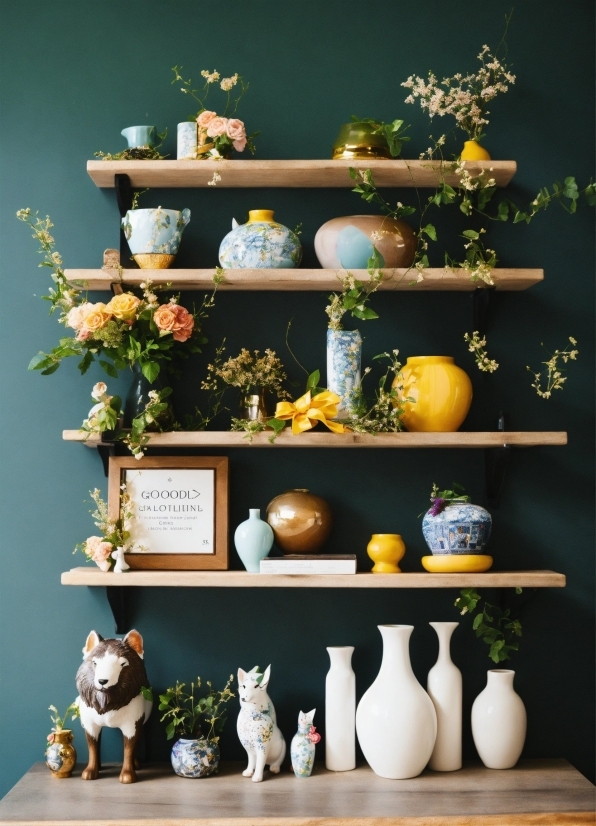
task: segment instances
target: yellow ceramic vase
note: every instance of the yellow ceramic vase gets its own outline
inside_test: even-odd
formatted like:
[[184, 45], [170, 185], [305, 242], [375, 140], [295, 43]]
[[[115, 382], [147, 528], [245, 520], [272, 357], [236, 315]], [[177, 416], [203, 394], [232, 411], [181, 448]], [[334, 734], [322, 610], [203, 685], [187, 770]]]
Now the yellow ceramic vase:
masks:
[[398, 391], [401, 398], [414, 400], [405, 402], [402, 420], [407, 430], [414, 432], [453, 432], [458, 430], [466, 417], [472, 401], [472, 384], [467, 374], [454, 364], [454, 358], [445, 356], [419, 356], [408, 358], [406, 364], [400, 373], [394, 380], [393, 385]]
[[478, 161], [479, 160], [491, 160], [490, 153], [475, 140], [469, 140], [464, 142], [464, 147], [459, 158], [462, 160]]
[[490, 569], [493, 563], [493, 559], [491, 555], [475, 554], [441, 554], [439, 555], [431, 555], [422, 557], [422, 564], [425, 570], [434, 573], [477, 573], [484, 572]]
[[375, 564], [372, 569], [372, 573], [400, 573], [402, 572], [398, 565], [399, 561], [403, 558], [406, 548], [401, 536], [396, 534], [373, 534], [367, 548], [368, 556], [372, 559]]

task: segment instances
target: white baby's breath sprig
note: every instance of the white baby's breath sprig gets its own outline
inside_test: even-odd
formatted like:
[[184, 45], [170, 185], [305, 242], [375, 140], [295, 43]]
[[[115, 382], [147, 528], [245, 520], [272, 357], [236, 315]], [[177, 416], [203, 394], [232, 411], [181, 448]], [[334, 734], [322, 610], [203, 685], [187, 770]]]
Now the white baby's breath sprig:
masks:
[[486, 349], [487, 342], [485, 336], [481, 337], [478, 331], [474, 331], [471, 336], [467, 333], [464, 334], [464, 339], [468, 345], [468, 350], [474, 354], [475, 361], [480, 371], [490, 373], [494, 372], [498, 369], [499, 365], [497, 361], [493, 359], [489, 359]]
[[570, 361], [576, 361], [579, 352], [576, 339], [570, 336], [568, 345], [562, 350], [556, 349], [549, 359], [543, 362], [546, 368], [538, 372], [533, 371], [528, 365], [526, 368], [534, 376], [534, 380], [531, 385], [535, 390], [538, 396], [544, 399], [548, 399], [552, 397], [552, 392], [556, 390], [562, 390], [567, 377], [563, 375], [565, 368], [558, 363], [566, 364]]

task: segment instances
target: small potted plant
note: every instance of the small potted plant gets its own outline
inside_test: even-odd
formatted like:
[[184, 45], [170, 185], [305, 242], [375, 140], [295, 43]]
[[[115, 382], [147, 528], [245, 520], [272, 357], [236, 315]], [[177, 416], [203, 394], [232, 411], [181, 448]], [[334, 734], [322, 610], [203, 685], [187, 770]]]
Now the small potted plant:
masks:
[[51, 732], [47, 737], [47, 747], [45, 753], [45, 761], [53, 776], [59, 778], [70, 777], [76, 763], [77, 753], [72, 743], [74, 736], [72, 730], [64, 728], [69, 715], [74, 721], [79, 715], [79, 706], [73, 702], [66, 710], [65, 714], [61, 717], [56, 706], [52, 705], [49, 708], [53, 725]]
[[218, 741], [226, 720], [226, 704], [235, 694], [230, 690], [234, 675], [230, 676], [222, 691], [217, 691], [213, 688], [211, 682], [207, 681], [208, 693], [200, 698], [198, 694], [202, 684], [199, 676], [195, 682], [191, 682], [189, 693], [184, 691], [186, 685], [177, 681], [175, 686], [166, 690], [160, 697], [159, 710], [165, 712], [160, 721], [167, 721], [166, 734], [168, 740], [178, 737], [172, 749], [171, 760], [174, 771], [178, 776], [193, 778], [204, 777], [217, 772], [220, 756]]

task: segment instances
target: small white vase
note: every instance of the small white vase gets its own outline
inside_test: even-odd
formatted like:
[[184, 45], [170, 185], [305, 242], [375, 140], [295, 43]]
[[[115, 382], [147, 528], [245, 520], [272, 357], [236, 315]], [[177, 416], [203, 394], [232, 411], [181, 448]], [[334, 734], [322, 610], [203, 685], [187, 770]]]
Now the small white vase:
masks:
[[439, 637], [439, 653], [437, 661], [428, 674], [427, 691], [434, 705], [437, 717], [437, 737], [428, 767], [435, 771], [454, 771], [462, 768], [462, 676], [460, 671], [453, 663], [450, 656], [450, 643], [451, 635], [458, 626], [459, 622], [429, 622]]
[[349, 771], [356, 768], [355, 739], [356, 690], [355, 677], [351, 664], [351, 659], [354, 649], [351, 645], [340, 647], [327, 647], [331, 663], [330, 669], [326, 677], [325, 726], [325, 765], [329, 771]]
[[515, 671], [506, 669], [488, 670], [487, 686], [477, 697], [472, 707], [472, 732], [475, 745], [481, 759], [486, 767], [496, 769], [507, 769], [515, 766], [522, 752], [525, 740], [527, 725], [527, 716], [523, 702], [513, 687]]
[[356, 716], [356, 728], [360, 745], [367, 761], [375, 773], [382, 777], [393, 779], [405, 779], [417, 776], [424, 770], [431, 756], [436, 739], [437, 719], [433, 703], [414, 675], [409, 658], [409, 639], [414, 626], [398, 625], [380, 625], [379, 629], [383, 638], [383, 658], [379, 673], [375, 681], [362, 698], [358, 706]]

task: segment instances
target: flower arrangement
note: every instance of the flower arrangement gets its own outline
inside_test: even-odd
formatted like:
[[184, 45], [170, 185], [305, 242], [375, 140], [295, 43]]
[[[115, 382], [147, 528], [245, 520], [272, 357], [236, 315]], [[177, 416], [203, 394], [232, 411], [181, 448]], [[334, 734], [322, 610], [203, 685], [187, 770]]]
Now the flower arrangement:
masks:
[[398, 358], [399, 350], [395, 349], [390, 353], [386, 352], [375, 356], [373, 360], [382, 359], [388, 359], [389, 363], [385, 372], [379, 382], [372, 404], [367, 404], [362, 388], [363, 379], [371, 372], [370, 366], [365, 369], [357, 396], [355, 411], [348, 416], [349, 429], [358, 433], [370, 433], [399, 432], [404, 429], [402, 419], [405, 403], [416, 401], [409, 397], [404, 398], [402, 393], [403, 387], [399, 382], [402, 365]]
[[452, 489], [439, 490], [437, 484], [433, 483], [430, 499], [431, 503], [431, 508], [427, 511], [431, 516], [436, 517], [444, 510], [447, 505], [455, 503], [465, 503], [470, 502], [470, 496], [465, 494], [465, 489], [460, 485], [454, 482]]
[[282, 384], [287, 378], [283, 364], [274, 351], [267, 348], [261, 357], [259, 349], [252, 352], [243, 347], [238, 356], [229, 358], [221, 364], [221, 357], [224, 349], [223, 345], [217, 353], [213, 364], [209, 364], [207, 368], [207, 377], [201, 384], [202, 389], [217, 392], [220, 387], [220, 382], [228, 386], [236, 387], [249, 394], [252, 388], [265, 388], [275, 393], [282, 399], [290, 396], [283, 388]]
[[130, 540], [130, 522], [135, 517], [133, 506], [125, 484], [121, 484], [119, 517], [115, 520], [109, 519], [107, 503], [101, 498], [100, 492], [97, 488], [89, 492], [96, 508], [90, 512], [102, 536], [90, 536], [82, 543], [77, 544], [74, 553], [79, 551], [83, 552], [89, 561], [94, 561], [103, 572], [110, 570], [118, 551], [130, 551], [133, 547], [140, 551], [145, 550], [142, 546], [133, 546]]
[[50, 718], [53, 724], [51, 731], [53, 731], [46, 737], [49, 744], [53, 744], [55, 737], [55, 733], [61, 732], [65, 728], [69, 714], [72, 721], [80, 717], [80, 710], [77, 702], [75, 701], [68, 706], [63, 716], [60, 716], [57, 707], [53, 705], [49, 705], [48, 709], [51, 713]]
[[500, 60], [493, 54], [488, 46], [484, 44], [478, 56], [481, 65], [477, 73], [464, 74], [456, 73], [452, 78], [445, 78], [440, 82], [431, 70], [428, 74], [428, 81], [414, 74], [400, 85], [412, 90], [404, 102], [412, 105], [418, 99], [423, 110], [427, 111], [430, 118], [451, 115], [455, 117], [456, 125], [468, 135], [469, 140], [480, 141], [483, 136], [483, 129], [489, 122], [487, 104], [500, 93], [506, 93], [511, 85], [515, 83], [516, 78]]
[[349, 311], [353, 317], [363, 320], [378, 319], [378, 314], [367, 305], [371, 295], [377, 290], [383, 279], [383, 272], [379, 269], [380, 260], [377, 250], [373, 248], [373, 255], [368, 263], [369, 280], [365, 282], [358, 281], [349, 271], [344, 275], [338, 275], [342, 285], [342, 291], [333, 293], [327, 298], [329, 302], [325, 310], [329, 318], [329, 329], [334, 330], [342, 330], [342, 317]]
[[83, 375], [96, 358], [107, 374], [115, 378], [120, 370], [139, 364], [144, 376], [150, 383], [154, 382], [163, 366], [174, 367], [177, 360], [187, 358], [189, 354], [201, 352], [200, 345], [206, 341], [201, 332], [201, 324], [214, 304], [214, 296], [222, 276], [218, 269], [214, 276], [214, 289], [211, 295], [205, 297], [198, 311], [191, 312], [180, 304], [178, 296], [172, 295], [161, 303], [158, 297], [159, 288], [153, 288], [150, 282], [142, 282], [140, 297], [130, 291], [115, 295], [108, 303], [89, 301], [81, 283], [71, 284], [66, 279], [60, 254], [54, 249], [55, 242], [49, 231], [53, 225], [49, 217], [42, 219], [28, 208], [17, 211], [17, 217], [29, 225], [45, 259], [40, 265], [51, 268], [54, 285], [43, 298], [51, 303], [50, 313], [60, 311], [59, 322], [75, 334], [61, 339], [59, 345], [48, 353], [40, 352], [30, 361], [29, 370], [41, 370], [42, 375], [48, 375], [56, 371], [65, 357], [80, 357], [79, 369]]
[[226, 721], [226, 705], [235, 695], [231, 688], [234, 678], [232, 674], [221, 691], [214, 690], [211, 682], [207, 680], [208, 693], [204, 697], [195, 696], [195, 692], [201, 688], [202, 682], [199, 676], [195, 682], [191, 682], [189, 694], [184, 691], [186, 684], [177, 682], [174, 687], [168, 688], [164, 694], [159, 695], [159, 710], [165, 712], [161, 718], [161, 722], [167, 721], [166, 736], [168, 740], [175, 736], [192, 739], [199, 738], [217, 742]]
[[[202, 158], [229, 158], [234, 150], [242, 153], [246, 147], [253, 155], [256, 151], [254, 139], [259, 133], [247, 135], [244, 122], [233, 116], [236, 112], [240, 101], [249, 88], [249, 84], [244, 82], [242, 77], [237, 73], [229, 77], [221, 78], [219, 71], [210, 72], [206, 70], [200, 71], [204, 81], [202, 89], [194, 89], [190, 78], [185, 80], [180, 73], [183, 67], [174, 66], [172, 70], [175, 76], [171, 84], [180, 82], [182, 92], [191, 96], [199, 105], [199, 112], [188, 120], [196, 120], [198, 132], [198, 144], [197, 157]], [[207, 99], [213, 85], [219, 82], [219, 87], [227, 96], [222, 116], [206, 108]]]
[[[547, 361], [543, 362], [547, 369], [537, 372], [533, 371], [528, 365], [526, 369], [534, 375], [534, 380], [531, 386], [535, 389], [538, 396], [544, 399], [548, 399], [552, 397], [552, 392], [556, 390], [562, 390], [567, 377], [563, 375], [564, 367], [559, 364], [559, 360], [566, 364], [570, 361], [575, 361], [579, 352], [576, 348], [577, 342], [573, 337], [569, 337], [569, 341], [571, 345], [571, 350], [569, 344], [562, 350], [556, 349]], [[545, 383], [543, 387], [543, 380]]]

